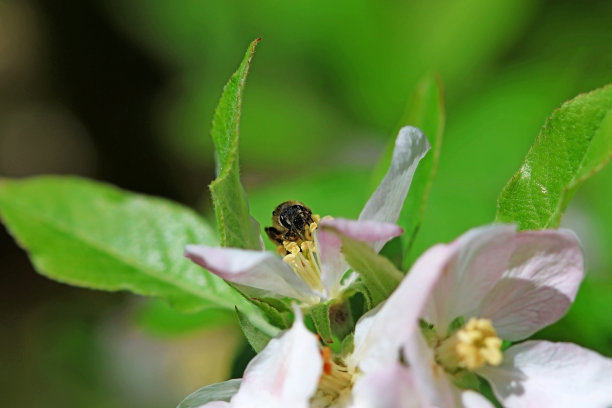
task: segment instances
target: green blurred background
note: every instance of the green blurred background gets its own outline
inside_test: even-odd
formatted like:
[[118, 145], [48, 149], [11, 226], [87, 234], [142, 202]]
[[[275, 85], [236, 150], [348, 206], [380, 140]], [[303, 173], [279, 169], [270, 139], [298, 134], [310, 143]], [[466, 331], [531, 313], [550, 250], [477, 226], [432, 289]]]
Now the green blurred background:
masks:
[[[71, 173], [106, 181], [131, 190], [166, 197], [210, 212], [207, 186], [213, 177], [213, 152], [208, 135], [212, 112], [225, 82], [237, 66], [250, 40], [262, 36], [245, 91], [241, 132], [242, 174], [255, 216], [265, 225], [274, 206], [286, 199], [302, 200], [320, 214], [355, 217], [372, 189], [368, 177], [398, 121], [418, 80], [429, 71], [439, 74], [445, 85], [447, 122], [439, 169], [416, 248], [417, 254], [435, 242], [450, 240], [467, 229], [493, 220], [497, 194], [519, 165], [547, 115], [565, 100], [612, 81], [612, 1], [475, 0], [290, 2], [272, 1], [136, 0], [82, 1], [0, 0], [0, 176], [18, 177], [46, 173]], [[122, 293], [112, 294], [73, 288], [49, 281], [34, 272], [26, 257], [3, 228], [0, 232], [0, 393], [3, 405], [18, 407], [168, 407], [201, 385], [229, 378], [235, 355], [247, 352], [233, 319], [223, 315], [178, 315], [165, 305]], [[611, 167], [586, 183], [572, 203], [562, 223], [577, 230], [587, 253], [588, 276], [570, 313], [559, 323], [539, 333], [538, 337], [574, 341], [612, 357], [612, 172]], [[239, 376], [241, 363], [232, 372]]]

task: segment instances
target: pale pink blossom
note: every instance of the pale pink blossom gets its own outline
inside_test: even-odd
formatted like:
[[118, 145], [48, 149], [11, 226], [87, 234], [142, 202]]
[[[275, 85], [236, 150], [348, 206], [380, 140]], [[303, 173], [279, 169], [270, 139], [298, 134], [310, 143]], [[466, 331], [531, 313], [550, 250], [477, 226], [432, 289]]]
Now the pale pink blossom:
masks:
[[426, 138], [420, 130], [413, 127], [404, 127], [400, 131], [396, 141], [391, 165], [383, 180], [365, 206], [357, 221], [338, 219], [322, 219], [314, 233], [314, 250], [308, 251], [309, 257], [302, 262], [303, 268], [299, 268], [283, 259], [273, 252], [192, 245], [186, 246], [185, 255], [193, 261], [226, 280], [239, 285], [252, 296], [286, 297], [295, 299], [306, 305], [313, 305], [338, 297], [357, 277], [353, 273], [347, 280], [345, 276], [348, 266], [340, 252], [340, 240], [330, 232], [325, 232], [324, 226], [332, 226], [350, 237], [370, 243], [378, 252], [388, 240], [401, 234], [403, 229], [394, 224], [398, 218], [418, 163], [430, 147]]
[[[457, 386], [461, 376], [479, 376], [489, 381], [497, 398], [506, 407], [612, 407], [612, 360], [573, 344], [532, 341], [516, 344], [501, 352], [501, 340], [519, 341], [561, 318], [573, 301], [583, 276], [583, 255], [578, 241], [574, 234], [566, 230], [551, 230], [516, 232], [513, 226], [493, 225], [471, 230], [449, 244], [433, 246], [417, 260], [407, 277], [379, 310], [366, 318], [370, 322], [357, 325], [354, 357], [363, 371], [372, 371], [386, 367], [397, 369], [398, 356], [388, 352], [394, 349], [400, 354], [399, 359], [410, 376], [409, 386], [418, 390], [419, 406], [454, 407], [492, 406], [483, 398]], [[466, 355], [457, 345], [471, 336], [484, 335], [488, 341], [470, 349]], [[484, 328], [469, 332], [469, 327]], [[381, 347], [381, 337], [385, 338], [385, 346]]]

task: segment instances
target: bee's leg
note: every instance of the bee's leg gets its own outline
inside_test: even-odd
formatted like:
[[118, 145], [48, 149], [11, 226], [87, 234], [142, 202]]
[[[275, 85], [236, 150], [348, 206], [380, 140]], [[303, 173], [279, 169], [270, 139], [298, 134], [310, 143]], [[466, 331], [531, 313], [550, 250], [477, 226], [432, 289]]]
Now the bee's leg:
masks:
[[272, 242], [276, 243], [278, 245], [282, 246], [283, 242], [282, 233], [275, 228], [273, 227], [266, 227], [265, 230], [266, 233]]

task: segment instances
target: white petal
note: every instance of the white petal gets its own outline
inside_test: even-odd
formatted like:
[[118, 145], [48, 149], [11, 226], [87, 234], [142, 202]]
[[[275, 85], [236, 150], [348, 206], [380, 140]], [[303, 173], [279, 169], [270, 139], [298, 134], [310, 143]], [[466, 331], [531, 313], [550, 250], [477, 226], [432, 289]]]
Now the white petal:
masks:
[[437, 245], [426, 251], [415, 263], [409, 274], [405, 277], [398, 287], [385, 302], [374, 316], [368, 315], [358, 322], [356, 329], [355, 346], [352, 359], [358, 363], [363, 372], [375, 371], [380, 368], [394, 363], [398, 358], [402, 345], [416, 332], [421, 335], [417, 324], [434, 285], [439, 278], [446, 262], [452, 252], [448, 245]]
[[231, 406], [232, 405], [228, 402], [222, 401], [214, 401], [207, 403], [198, 407], [199, 408], [230, 408]]
[[228, 281], [270, 292], [270, 296], [276, 294], [309, 302], [313, 295], [310, 289], [294, 272], [291, 267], [282, 261], [276, 254], [269, 252], [228, 248], [211, 247], [200, 245], [186, 245], [185, 256], [192, 260], [192, 261]]
[[511, 258], [508, 270], [488, 295], [475, 313], [480, 317], [490, 318], [497, 332], [502, 338], [515, 341], [526, 338], [538, 330], [556, 321], [564, 315], [574, 299], [583, 276], [584, 264], [582, 252], [577, 237], [570, 231], [566, 230], [523, 231], [516, 235], [514, 241], [515, 248]]
[[495, 406], [483, 396], [474, 391], [469, 390], [462, 392], [461, 397], [462, 406], [469, 408], [492, 408]]
[[499, 367], [487, 367], [477, 372], [490, 382], [497, 397], [504, 406], [512, 408], [517, 407], [587, 407], [592, 408], [612, 406], [612, 360], [594, 352], [570, 343], [553, 343], [545, 341], [528, 341], [511, 347], [504, 352], [504, 360]]
[[[430, 148], [428, 140], [420, 129], [408, 126], [401, 129], [396, 139], [391, 165], [383, 180], [366, 204], [359, 217], [360, 221], [369, 220], [390, 223], [396, 223], [411, 183], [419, 161]], [[376, 250], [380, 249], [383, 245], [377, 244]]]
[[[377, 315], [384, 304], [383, 302], [373, 309], [370, 310], [361, 317], [356, 324], [353, 338], [354, 352], [345, 358], [345, 362], [351, 371], [360, 365], [363, 371], [363, 367], [368, 365], [368, 362], [364, 360], [368, 358], [372, 359], [371, 355], [374, 355], [374, 361], [376, 361], [376, 349], [380, 346], [377, 343], [376, 338], [371, 328], [373, 323], [377, 320]], [[375, 370], [377, 366], [376, 365], [369, 370]]]
[[[417, 260], [409, 273], [396, 290], [374, 315], [369, 314], [357, 323], [355, 338], [355, 349], [351, 359], [352, 363], [358, 362], [359, 366], [364, 373], [373, 373], [397, 361], [401, 352], [411, 368], [416, 386], [424, 400], [424, 406], [457, 407], [463, 406], [462, 398], [477, 406], [487, 403], [470, 395], [465, 395], [452, 384], [443, 368], [436, 363], [432, 351], [425, 342], [418, 324], [419, 319], [425, 312], [426, 305], [430, 313], [435, 310], [436, 302], [432, 302], [432, 293], [437, 290], [438, 295], [442, 294], [439, 287], [441, 282], [447, 285], [458, 284], [451, 275], [459, 270], [463, 276], [469, 276], [472, 268], [481, 273], [491, 264], [480, 259], [480, 249], [485, 248], [487, 255], [498, 254], [497, 248], [501, 245], [499, 236], [513, 235], [513, 227], [489, 227], [484, 229], [473, 231], [448, 245], [437, 245], [429, 249]], [[498, 268], [497, 277], [501, 276], [505, 268]]]
[[245, 371], [240, 389], [231, 401], [231, 407], [254, 407], [258, 408], [277, 407], [285, 407], [308, 408], [309, 400], [316, 390], [322, 371], [323, 363], [316, 336], [306, 329], [302, 321], [302, 315], [298, 307], [294, 307], [295, 321], [292, 327], [279, 338], [272, 339], [264, 349], [250, 362]]
[[497, 283], [508, 267], [510, 257], [513, 251], [513, 239], [516, 233], [514, 226], [506, 225], [490, 225], [469, 230], [447, 246], [452, 253], [441, 267], [443, 273], [433, 292], [425, 314], [421, 316], [435, 325], [438, 333], [444, 335], [449, 325], [456, 317], [465, 316], [477, 308], [482, 300]]
[[426, 406], [445, 407], [462, 407], [461, 398], [462, 398], [461, 391], [452, 384], [447, 374], [444, 370], [435, 360], [433, 351], [426, 343], [420, 330], [417, 329], [412, 331], [411, 336], [404, 344], [403, 351], [414, 376], [416, 386], [423, 396]]
[[340, 283], [344, 274], [348, 270], [348, 266], [341, 252], [341, 239], [334, 233], [319, 226], [314, 235], [316, 250], [319, 256], [321, 269], [321, 280], [326, 290], [325, 296], [329, 298], [336, 296], [340, 290]]
[[339, 218], [331, 219], [321, 219], [321, 228], [330, 227], [351, 238], [364, 242], [373, 243], [382, 241], [384, 243], [391, 239], [400, 235], [403, 233], [403, 229], [395, 224], [375, 221], [358, 221]]
[[398, 362], [390, 366], [372, 373], [364, 374], [355, 384], [352, 391], [353, 395], [353, 402], [350, 408], [418, 408], [422, 406], [419, 396], [414, 383], [412, 373]]

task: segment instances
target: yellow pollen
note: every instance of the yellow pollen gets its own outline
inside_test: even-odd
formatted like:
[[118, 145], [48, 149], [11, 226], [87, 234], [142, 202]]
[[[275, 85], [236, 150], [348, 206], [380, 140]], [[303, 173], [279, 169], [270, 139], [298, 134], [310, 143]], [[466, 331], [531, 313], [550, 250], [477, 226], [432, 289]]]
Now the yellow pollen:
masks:
[[465, 369], [472, 371], [487, 364], [495, 366], [500, 364], [502, 360], [502, 353], [501, 351], [502, 341], [498, 336], [489, 319], [483, 319], [471, 318], [467, 323], [450, 337], [441, 342], [436, 349], [436, 357], [439, 363], [448, 371], [452, 372], [458, 369]]
[[295, 242], [287, 241], [283, 241], [283, 245], [287, 252], [294, 255], [300, 252], [300, 246]]
[[288, 254], [284, 256], [283, 261], [290, 265], [296, 274], [306, 283], [312, 288], [322, 292], [324, 288], [321, 278], [321, 271], [315, 247], [314, 241], [308, 240], [300, 243], [289, 241], [283, 241], [283, 250]]
[[302, 251], [303, 252], [316, 252], [315, 246], [313, 241], [304, 241], [300, 246], [300, 248]]
[[308, 285], [313, 289], [323, 294], [325, 290], [321, 277], [321, 268], [315, 244], [314, 235], [320, 220], [320, 215], [312, 215], [313, 222], [304, 228], [302, 238], [295, 241], [284, 241], [276, 248], [279, 254], [284, 256], [283, 261], [290, 265], [294, 272]]

